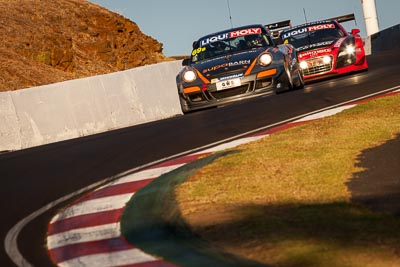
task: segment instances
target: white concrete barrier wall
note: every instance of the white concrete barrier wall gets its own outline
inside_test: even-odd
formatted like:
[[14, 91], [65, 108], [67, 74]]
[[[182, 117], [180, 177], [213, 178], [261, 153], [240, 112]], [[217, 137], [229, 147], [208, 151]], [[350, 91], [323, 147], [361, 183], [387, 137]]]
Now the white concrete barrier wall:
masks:
[[0, 151], [9, 150], [13, 150], [17, 149], [21, 147], [20, 132], [20, 128], [14, 104], [12, 98], [12, 92], [2, 92], [0, 95]]
[[181, 60], [141, 67], [119, 72], [91, 77], [20, 90], [0, 93], [0, 151], [16, 150], [75, 138], [171, 117], [182, 114], [176, 87], [175, 77], [181, 68]]

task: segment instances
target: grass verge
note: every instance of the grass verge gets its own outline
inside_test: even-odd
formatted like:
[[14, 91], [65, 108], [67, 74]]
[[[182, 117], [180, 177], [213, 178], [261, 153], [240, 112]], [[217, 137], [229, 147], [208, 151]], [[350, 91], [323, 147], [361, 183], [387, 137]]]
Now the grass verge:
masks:
[[162, 175], [134, 194], [132, 198], [127, 204], [121, 219], [121, 232], [126, 239], [132, 244], [149, 254], [156, 256], [164, 260], [161, 263], [156, 261], [145, 263], [146, 266], [155, 266], [164, 267], [179, 266], [202, 267], [207, 266], [230, 267], [242, 266], [251, 267], [264, 267], [265, 265], [236, 255], [230, 254], [211, 245], [191, 232], [180, 214], [174, 193], [174, 189], [192, 175], [194, 171], [208, 164], [214, 160], [225, 155], [233, 152], [220, 152], [193, 162], [166, 174]]
[[218, 159], [194, 173], [187, 181], [176, 188], [177, 201], [185, 219], [196, 234], [231, 253], [274, 266], [400, 266], [400, 219], [389, 214], [374, 212], [366, 207], [351, 201], [351, 193], [346, 185], [358, 173], [366, 171], [359, 164], [359, 157], [364, 150], [380, 146], [386, 142], [400, 137], [400, 95], [375, 100], [356, 106], [337, 115], [308, 123], [270, 136], [261, 140], [236, 148], [240, 153], [231, 153], [224, 157]]

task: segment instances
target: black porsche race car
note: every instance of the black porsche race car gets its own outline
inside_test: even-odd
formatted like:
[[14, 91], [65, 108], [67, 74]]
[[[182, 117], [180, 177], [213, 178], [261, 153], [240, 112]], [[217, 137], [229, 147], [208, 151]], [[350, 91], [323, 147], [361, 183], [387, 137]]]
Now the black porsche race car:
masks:
[[287, 90], [300, 88], [304, 87], [303, 75], [297, 60], [296, 49], [290, 44], [275, 45], [270, 32], [263, 24], [238, 27], [215, 33], [202, 37], [193, 43], [193, 50], [190, 58], [183, 60], [183, 68], [176, 77], [177, 86], [182, 110], [185, 113], [199, 109], [221, 105], [235, 101], [262, 95], [281, 92]]

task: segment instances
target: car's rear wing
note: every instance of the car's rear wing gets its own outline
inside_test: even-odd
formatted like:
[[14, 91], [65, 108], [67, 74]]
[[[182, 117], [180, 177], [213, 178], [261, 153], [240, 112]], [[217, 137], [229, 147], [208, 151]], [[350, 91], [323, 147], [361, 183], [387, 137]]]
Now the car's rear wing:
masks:
[[278, 38], [281, 31], [292, 28], [291, 20], [284, 20], [286, 21], [282, 21], [265, 25], [266, 28], [270, 30], [273, 38]]
[[328, 19], [326, 20], [335, 20], [340, 23], [349, 21], [356, 20], [355, 17], [354, 13], [350, 14], [349, 14], [341, 16]]

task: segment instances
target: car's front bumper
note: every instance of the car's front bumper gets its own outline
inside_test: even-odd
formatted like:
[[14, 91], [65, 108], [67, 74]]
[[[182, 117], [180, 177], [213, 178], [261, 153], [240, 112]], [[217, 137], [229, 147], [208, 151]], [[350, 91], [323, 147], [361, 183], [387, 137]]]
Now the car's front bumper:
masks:
[[322, 63], [322, 56], [317, 58], [311, 58], [306, 60], [311, 67], [307, 68], [308, 69], [303, 69], [304, 77], [305, 81], [310, 81], [327, 78], [349, 73], [356, 72], [368, 69], [368, 64], [365, 55], [360, 62], [355, 62], [355, 58], [350, 60], [350, 62], [346, 64], [341, 61], [339, 61], [337, 55], [329, 55], [332, 60], [329, 64]]
[[222, 90], [218, 90], [215, 83], [206, 84], [201, 86], [201, 90], [187, 94], [182, 93], [183, 90], [180, 90], [180, 98], [182, 109], [184, 113], [205, 108], [218, 106], [245, 99], [252, 98], [257, 96], [270, 94], [284, 89], [285, 86], [281, 78], [283, 71], [278, 69], [276, 74], [272, 76], [257, 78], [257, 74], [249, 75], [241, 78], [241, 84], [240, 86]]

